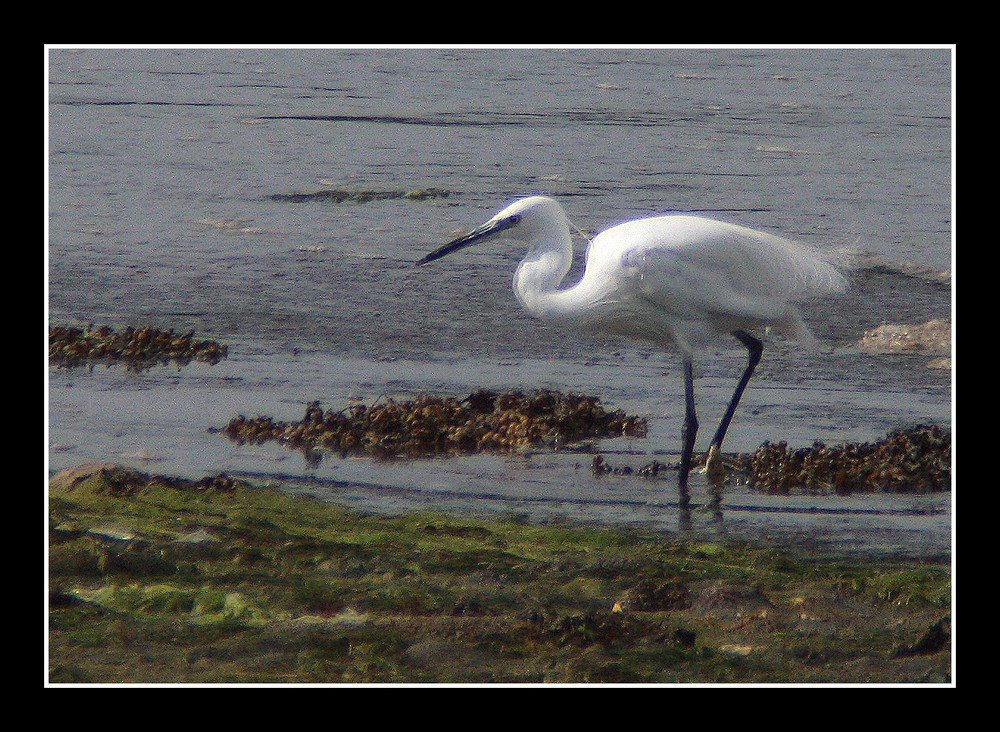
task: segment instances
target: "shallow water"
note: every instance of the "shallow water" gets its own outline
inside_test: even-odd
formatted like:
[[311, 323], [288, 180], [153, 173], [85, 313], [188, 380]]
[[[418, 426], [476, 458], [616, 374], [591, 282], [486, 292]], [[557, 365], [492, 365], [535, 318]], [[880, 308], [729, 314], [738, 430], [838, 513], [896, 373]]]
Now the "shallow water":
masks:
[[[773, 337], [727, 439], [727, 451], [751, 451], [768, 439], [797, 445], [878, 439], [891, 429], [925, 421], [951, 425], [951, 372], [927, 368], [927, 355], [867, 355], [852, 346], [868, 327], [951, 317], [951, 126], [951, 59], [948, 50], [151, 50], [49, 50], [49, 319], [60, 324], [154, 325], [186, 330], [229, 344], [229, 358], [216, 366], [163, 367], [135, 375], [122, 369], [48, 370], [49, 470], [105, 459], [190, 478], [221, 470], [274, 478], [287, 487], [377, 510], [416, 506], [676, 526], [674, 482], [591, 476], [589, 454], [566, 452], [386, 463], [329, 456], [316, 465], [277, 445], [239, 446], [210, 431], [240, 413], [298, 420], [311, 399], [332, 407], [428, 392], [463, 396], [478, 388], [547, 388], [596, 394], [605, 405], [649, 418], [647, 440], [607, 440], [595, 446], [614, 463], [677, 455], [682, 405], [679, 360], [650, 346], [563, 333], [521, 313], [509, 287], [520, 252], [508, 247], [476, 249], [417, 270], [411, 263], [459, 231], [477, 225], [512, 197], [538, 191], [559, 197], [577, 226], [593, 232], [631, 216], [675, 210], [701, 211], [833, 250], [863, 253], [849, 295], [807, 307], [806, 318], [827, 349], [811, 355]], [[905, 551], [944, 551], [950, 546], [950, 496], [769, 499], [729, 491], [727, 529]], [[745, 359], [736, 341], [706, 352], [698, 365], [697, 391], [703, 434], [718, 419]], [[432, 187], [450, 191], [448, 197], [339, 203], [279, 199], [326, 188], [393, 191]]]

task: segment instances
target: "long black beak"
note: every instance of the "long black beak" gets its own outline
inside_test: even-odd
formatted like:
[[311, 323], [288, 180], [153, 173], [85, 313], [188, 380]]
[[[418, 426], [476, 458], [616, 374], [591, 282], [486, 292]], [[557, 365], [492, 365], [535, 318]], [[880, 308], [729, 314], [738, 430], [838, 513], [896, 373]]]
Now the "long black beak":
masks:
[[499, 219], [493, 219], [478, 227], [471, 232], [448, 243], [428, 254], [416, 262], [417, 267], [423, 265], [471, 245], [482, 239], [516, 225], [520, 220], [519, 214]]

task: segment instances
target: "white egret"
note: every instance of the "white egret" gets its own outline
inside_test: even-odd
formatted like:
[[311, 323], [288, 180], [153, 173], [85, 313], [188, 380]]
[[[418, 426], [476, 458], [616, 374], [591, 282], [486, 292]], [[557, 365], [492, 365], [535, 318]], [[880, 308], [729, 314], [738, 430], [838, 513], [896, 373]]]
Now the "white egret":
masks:
[[500, 235], [526, 243], [529, 251], [514, 273], [513, 288], [520, 303], [533, 316], [563, 325], [628, 336], [679, 348], [683, 358], [685, 405], [679, 480], [680, 506], [684, 514], [690, 506], [688, 483], [697, 429], [693, 379], [693, 347], [721, 334], [731, 334], [749, 350], [749, 360], [709, 447], [709, 471], [719, 458], [723, 439], [763, 350], [762, 342], [747, 331], [771, 325], [786, 335], [809, 344], [815, 343], [795, 304], [805, 299], [844, 292], [848, 283], [839, 268], [818, 253], [777, 236], [709, 218], [681, 214], [656, 216], [629, 221], [603, 231], [588, 246], [585, 273], [575, 286], [559, 289], [572, 264], [571, 226], [559, 202], [545, 196], [532, 196], [515, 201], [476, 229], [426, 255], [416, 264], [423, 265], [491, 236]]

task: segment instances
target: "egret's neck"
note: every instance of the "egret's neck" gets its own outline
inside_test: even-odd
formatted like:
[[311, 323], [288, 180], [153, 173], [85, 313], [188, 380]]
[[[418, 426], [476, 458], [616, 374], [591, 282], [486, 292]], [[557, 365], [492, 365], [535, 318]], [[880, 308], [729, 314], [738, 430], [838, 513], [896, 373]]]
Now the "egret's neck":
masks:
[[568, 227], [564, 225], [557, 231], [549, 231], [545, 238], [540, 238], [532, 244], [527, 255], [518, 266], [514, 276], [513, 287], [518, 299], [526, 310], [537, 317], [553, 317], [558, 315], [558, 288], [572, 265], [572, 241]]

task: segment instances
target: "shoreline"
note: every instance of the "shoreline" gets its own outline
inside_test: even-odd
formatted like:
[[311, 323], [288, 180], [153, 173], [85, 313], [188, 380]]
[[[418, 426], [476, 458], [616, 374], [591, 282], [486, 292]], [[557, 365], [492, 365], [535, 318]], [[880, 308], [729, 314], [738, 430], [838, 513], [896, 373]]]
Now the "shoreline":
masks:
[[127, 683], [515, 684], [836, 683], [951, 683], [950, 562], [931, 559], [829, 557], [807, 547], [777, 547], [732, 538], [670, 535], [641, 528], [531, 523], [508, 515], [485, 519], [426, 510], [384, 517], [219, 476], [182, 482], [108, 464], [61, 472], [49, 482], [49, 683]]

